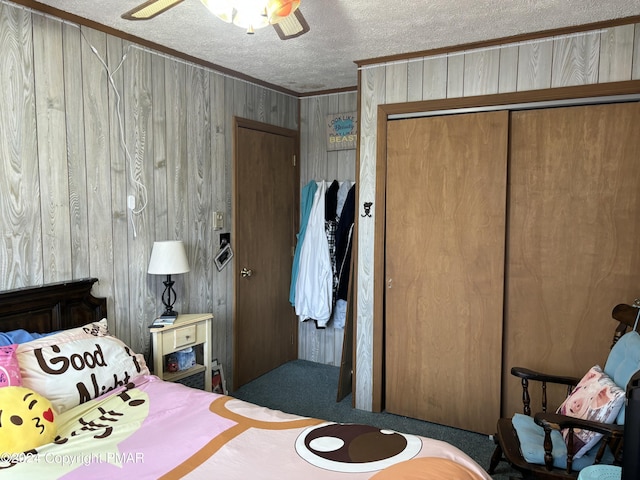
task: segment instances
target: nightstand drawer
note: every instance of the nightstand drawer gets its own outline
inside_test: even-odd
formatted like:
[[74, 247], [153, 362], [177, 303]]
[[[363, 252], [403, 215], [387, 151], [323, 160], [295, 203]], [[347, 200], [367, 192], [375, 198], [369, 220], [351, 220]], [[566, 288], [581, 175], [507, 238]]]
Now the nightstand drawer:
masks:
[[196, 325], [191, 325], [185, 327], [179, 328], [174, 330], [174, 344], [175, 348], [179, 348], [186, 347], [193, 345], [197, 340], [197, 332]]
[[192, 325], [188, 325], [184, 327], [180, 327], [168, 332], [162, 336], [163, 350], [166, 352], [170, 352], [181, 349], [201, 343], [204, 343], [206, 331], [203, 324], [196, 324]]

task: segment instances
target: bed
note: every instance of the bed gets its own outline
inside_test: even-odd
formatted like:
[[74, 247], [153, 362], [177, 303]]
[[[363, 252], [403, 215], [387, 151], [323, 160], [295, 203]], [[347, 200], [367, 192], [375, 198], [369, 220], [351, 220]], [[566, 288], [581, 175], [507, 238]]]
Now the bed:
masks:
[[[0, 293], [0, 332], [22, 329], [35, 337], [14, 347], [23, 387], [30, 388], [52, 403], [57, 429], [52, 441], [20, 453], [0, 452], [0, 478], [126, 479], [209, 479], [214, 478], [243, 479], [395, 479], [487, 480], [491, 477], [467, 454], [447, 443], [414, 435], [381, 430], [365, 425], [339, 424], [290, 414], [254, 405], [232, 397], [208, 392], [161, 380], [150, 374], [143, 357], [108, 333], [105, 300], [92, 296], [91, 290], [96, 278], [9, 291]], [[13, 407], [0, 404], [0, 439], [8, 422], [2, 412]]]

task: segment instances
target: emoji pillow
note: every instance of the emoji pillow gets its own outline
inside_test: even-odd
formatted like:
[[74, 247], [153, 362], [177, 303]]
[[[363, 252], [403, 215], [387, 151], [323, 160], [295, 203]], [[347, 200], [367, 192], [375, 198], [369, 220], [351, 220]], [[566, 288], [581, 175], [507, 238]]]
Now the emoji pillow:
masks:
[[25, 452], [53, 441], [57, 431], [54, 412], [50, 401], [29, 388], [18, 386], [0, 387], [0, 454]]

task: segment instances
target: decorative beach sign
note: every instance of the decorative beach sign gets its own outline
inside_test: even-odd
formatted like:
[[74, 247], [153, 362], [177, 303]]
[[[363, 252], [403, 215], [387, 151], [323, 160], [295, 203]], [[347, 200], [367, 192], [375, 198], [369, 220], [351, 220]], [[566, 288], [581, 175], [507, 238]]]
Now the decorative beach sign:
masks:
[[355, 149], [357, 137], [357, 112], [351, 112], [331, 115], [328, 115], [326, 119], [327, 127], [327, 150], [331, 151], [338, 150]]

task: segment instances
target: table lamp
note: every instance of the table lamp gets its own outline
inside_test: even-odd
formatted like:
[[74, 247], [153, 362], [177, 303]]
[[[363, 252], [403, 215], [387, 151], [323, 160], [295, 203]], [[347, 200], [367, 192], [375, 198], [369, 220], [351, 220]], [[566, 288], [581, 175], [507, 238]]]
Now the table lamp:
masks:
[[178, 313], [173, 308], [176, 298], [176, 293], [173, 288], [174, 282], [171, 278], [171, 275], [186, 273], [190, 270], [183, 242], [179, 241], [156, 241], [153, 246], [149, 263], [148, 274], [166, 275], [167, 279], [163, 283], [165, 287], [162, 297], [162, 302], [165, 308], [165, 310], [161, 317], [177, 317]]

